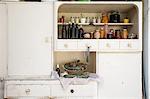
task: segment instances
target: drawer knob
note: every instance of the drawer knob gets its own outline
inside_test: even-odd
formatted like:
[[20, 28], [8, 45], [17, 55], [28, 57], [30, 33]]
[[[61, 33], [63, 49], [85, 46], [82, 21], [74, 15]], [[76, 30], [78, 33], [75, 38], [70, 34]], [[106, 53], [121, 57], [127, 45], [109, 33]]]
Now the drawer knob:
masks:
[[130, 48], [132, 48], [132, 46], [129, 42], [127, 46]]
[[30, 89], [26, 89], [25, 91], [27, 95], [28, 94], [30, 93]]
[[108, 43], [107, 42], [106, 47], [110, 48], [110, 44]]
[[65, 46], [63, 47], [68, 48], [68, 45], [66, 44], [63, 45]]
[[69, 91], [72, 93], [74, 93], [74, 90], [72, 89]]

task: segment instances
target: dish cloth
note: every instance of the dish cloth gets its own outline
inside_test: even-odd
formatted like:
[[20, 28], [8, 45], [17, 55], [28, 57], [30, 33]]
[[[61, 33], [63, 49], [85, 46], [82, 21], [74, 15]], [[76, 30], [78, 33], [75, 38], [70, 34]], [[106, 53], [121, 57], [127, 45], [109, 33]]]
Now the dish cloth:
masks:
[[97, 81], [95, 82], [100, 83], [101, 79], [102, 78], [98, 75], [94, 73], [89, 73], [89, 77], [87, 78], [79, 78], [75, 77], [73, 78], [69, 78], [59, 77], [57, 73], [58, 72], [53, 71], [51, 75], [51, 78], [59, 80], [63, 89], [65, 90], [71, 85], [85, 85], [89, 83], [91, 81]]

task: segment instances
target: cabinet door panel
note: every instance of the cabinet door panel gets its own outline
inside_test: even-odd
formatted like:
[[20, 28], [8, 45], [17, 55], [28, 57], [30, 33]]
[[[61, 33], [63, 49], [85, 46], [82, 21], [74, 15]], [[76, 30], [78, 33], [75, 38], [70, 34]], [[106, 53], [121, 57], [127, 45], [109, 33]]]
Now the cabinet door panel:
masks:
[[51, 67], [49, 66], [52, 66], [51, 61], [51, 35], [53, 31], [53, 4], [51, 3], [45, 4], [47, 3], [11, 3], [13, 4], [8, 4], [8, 38], [9, 48], [8, 52], [9, 56], [8, 63], [8, 74], [11, 75], [49, 75], [50, 73]]
[[8, 11], [6, 11], [7, 7], [6, 9], [6, 4], [0, 4], [0, 78], [5, 76], [6, 74], [7, 59], [7, 21], [6, 23], [7, 19], [7, 16], [6, 12]]
[[142, 95], [141, 93], [142, 91], [142, 86], [141, 82], [142, 79], [141, 74], [142, 76], [141, 67], [141, 54], [139, 53], [99, 53], [99, 73], [102, 77], [103, 79], [103, 83], [100, 85], [99, 90], [100, 90], [99, 95], [102, 99], [108, 98], [113, 99], [110, 97], [121, 98], [125, 97], [128, 99], [132, 98], [141, 99]]

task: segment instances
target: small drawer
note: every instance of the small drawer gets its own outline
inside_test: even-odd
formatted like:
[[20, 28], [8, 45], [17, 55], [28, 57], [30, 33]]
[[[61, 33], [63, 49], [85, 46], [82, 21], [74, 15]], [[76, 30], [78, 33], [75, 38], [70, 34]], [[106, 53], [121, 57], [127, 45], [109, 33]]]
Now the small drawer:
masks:
[[88, 97], [89, 96], [94, 97], [95, 96], [96, 98], [97, 94], [97, 83], [95, 82], [96, 83], [85, 85], [70, 85], [66, 90], [61, 87], [63, 86], [59, 85], [55, 85], [51, 86], [52, 90], [51, 88], [51, 96], [56, 97], [56, 96], [60, 97], [65, 96], [87, 96]]
[[77, 96], [90, 97], [96, 97], [97, 95], [97, 86], [95, 85], [72, 85], [72, 87], [71, 85], [67, 91], [67, 95], [70, 96]]
[[50, 87], [47, 85], [8, 85], [7, 88], [7, 96], [11, 97], [24, 96], [50, 96]]
[[97, 51], [98, 49], [98, 40], [93, 40], [89, 39], [91, 40], [78, 40], [78, 49], [84, 51], [88, 50], [87, 49], [87, 47], [90, 47], [90, 50], [93, 51]]
[[107, 50], [115, 50], [119, 49], [119, 40], [100, 40], [99, 43], [99, 49], [102, 50], [100, 49], [104, 50], [102, 49]]
[[55, 46], [57, 47], [57, 50], [76, 50], [77, 48], [77, 41], [73, 40], [57, 40], [57, 42]]
[[137, 40], [121, 40], [120, 43], [120, 49], [129, 50], [135, 50], [139, 48], [139, 41]]

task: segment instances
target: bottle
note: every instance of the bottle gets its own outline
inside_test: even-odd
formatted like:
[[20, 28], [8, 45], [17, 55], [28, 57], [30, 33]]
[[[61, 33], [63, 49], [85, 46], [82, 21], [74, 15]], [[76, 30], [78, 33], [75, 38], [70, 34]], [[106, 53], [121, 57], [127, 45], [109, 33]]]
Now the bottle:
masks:
[[79, 21], [79, 17], [76, 17], [75, 19], [75, 23], [77, 23], [78, 25]]
[[71, 26], [69, 22], [67, 30], [67, 35], [68, 33], [67, 38], [70, 39], [71, 37]]
[[67, 34], [66, 25], [63, 25], [62, 28], [62, 39], [66, 39], [67, 38]]
[[101, 27], [100, 30], [100, 38], [103, 38], [101, 39], [105, 38], [105, 31], [103, 27]]
[[79, 39], [82, 39], [83, 37], [84, 31], [82, 27], [82, 24], [79, 29], [78, 36]]
[[60, 68], [58, 63], [56, 66], [56, 71], [58, 74], [60, 78]]
[[62, 37], [62, 33], [61, 35], [62, 30], [62, 26], [60, 26], [62, 25], [58, 26], [58, 39], [61, 39]]
[[101, 18], [99, 16], [97, 19], [97, 23], [101, 23]]
[[90, 17], [86, 17], [86, 23], [90, 23]]
[[92, 23], [96, 23], [96, 18], [94, 16], [92, 19]]
[[94, 37], [94, 32], [90, 32], [91, 36], [91, 39], [95, 38]]
[[71, 39], [74, 39], [75, 37], [75, 28], [74, 23], [72, 23], [71, 32]]
[[75, 23], [75, 18], [73, 17], [70, 18], [71, 23]]
[[61, 23], [64, 23], [65, 19], [63, 15], [61, 18]]
[[107, 38], [108, 28], [108, 24], [106, 24], [104, 25], [105, 37], [103, 38]]
[[79, 24], [76, 24], [75, 29], [75, 37], [77, 40], [79, 32], [78, 25]]

